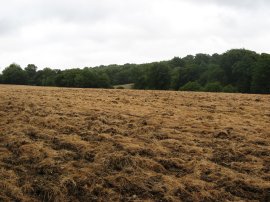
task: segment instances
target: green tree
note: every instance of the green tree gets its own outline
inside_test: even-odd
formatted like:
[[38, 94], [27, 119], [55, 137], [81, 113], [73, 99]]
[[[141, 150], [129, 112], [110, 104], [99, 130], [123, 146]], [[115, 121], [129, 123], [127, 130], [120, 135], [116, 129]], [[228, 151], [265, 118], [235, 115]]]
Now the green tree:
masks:
[[252, 70], [254, 62], [256, 62], [257, 55], [255, 52], [243, 49], [233, 49], [228, 51], [221, 56], [220, 65], [223, 70], [224, 70], [225, 74], [225, 84], [233, 84], [237, 86], [241, 92], [249, 92], [252, 74]]
[[202, 73], [199, 80], [203, 84], [214, 82], [219, 82], [223, 83], [225, 79], [225, 73], [223, 69], [221, 69], [219, 65], [215, 64], [210, 64], [207, 69], [207, 70]]
[[204, 91], [209, 92], [221, 92], [222, 91], [222, 87], [220, 83], [218, 82], [214, 82], [212, 83], [207, 83], [205, 87], [204, 86]]
[[211, 56], [207, 54], [203, 54], [199, 53], [201, 54], [196, 54], [196, 55], [194, 59], [194, 63], [198, 65], [205, 65], [209, 64], [211, 57]]
[[169, 89], [170, 85], [170, 81], [171, 77], [169, 68], [166, 64], [162, 63], [156, 63], [152, 65], [151, 66], [148, 73], [147, 80], [148, 86], [150, 89], [163, 90]]
[[253, 72], [252, 83], [251, 93], [256, 93], [269, 94], [270, 92], [270, 54], [262, 54], [259, 58], [258, 62], [257, 63]]
[[50, 68], [45, 68], [42, 70], [37, 71], [36, 76], [36, 84], [40, 86], [56, 86], [56, 78], [57, 74], [61, 71], [59, 70], [54, 70]]
[[55, 79], [55, 82], [57, 86], [66, 87], [74, 87], [76, 86], [75, 81], [76, 76], [78, 73], [79, 75], [82, 70], [80, 69], [67, 69], [69, 70], [65, 70], [60, 72], [59, 71]]
[[171, 72], [171, 89], [176, 90], [178, 90], [180, 86], [180, 71], [181, 67], [175, 67]]
[[200, 75], [204, 72], [204, 68], [201, 66], [197, 65], [194, 65], [183, 68], [178, 68], [178, 72], [176, 73], [175, 71], [175, 76], [173, 76], [173, 85], [176, 90], [180, 87], [191, 81], [192, 82], [199, 80]]
[[174, 68], [175, 67], [184, 67], [185, 65], [185, 61], [182, 59], [178, 57], [174, 57], [173, 59], [168, 62], [170, 66]]
[[0, 83], [21, 84], [52, 86], [74, 87], [93, 88], [109, 88], [113, 85], [118, 85], [134, 83], [134, 88], [139, 89], [150, 89], [163, 90], [172, 89], [177, 90], [181, 89], [186, 90], [201, 90], [217, 92], [222, 91], [226, 92], [259, 93], [269, 93], [269, 54], [264, 54], [260, 55], [253, 51], [242, 49], [232, 49], [220, 55], [218, 54], [209, 55], [205, 54], [188, 55], [182, 58], [176, 57], [170, 60], [166, 61], [141, 64], [130, 64], [118, 65], [114, 64], [106, 66], [103, 65], [91, 68], [62, 70], [64, 71], [47, 68], [37, 71], [37, 67], [30, 63], [23, 71], [19, 65], [13, 64], [6, 68], [0, 76]]
[[98, 72], [97, 87], [100, 88], [109, 88], [113, 87], [111, 85], [109, 76], [105, 73], [100, 72], [99, 74]]
[[230, 84], [226, 86], [222, 89], [222, 92], [231, 93], [236, 93], [237, 91], [237, 89]]
[[252, 73], [256, 64], [258, 57], [258, 56], [255, 52], [247, 51], [246, 50], [245, 55], [242, 56], [241, 59], [232, 66], [232, 77], [233, 81], [232, 84], [234, 84], [241, 93], [250, 93], [252, 80]]
[[194, 56], [192, 55], [187, 55], [186, 57], [182, 58], [185, 64], [185, 67], [190, 65], [194, 64]]
[[2, 79], [3, 83], [10, 84], [26, 84], [27, 82], [27, 76], [26, 74], [20, 66], [14, 63], [12, 64], [3, 70]]
[[137, 89], [147, 89], [148, 87], [148, 78], [147, 80], [148, 73], [150, 66], [148, 64], [144, 64], [142, 65], [138, 65], [137, 68], [134, 69], [132, 73], [133, 73], [134, 79], [134, 88]]
[[93, 88], [97, 87], [96, 81], [96, 77], [94, 73], [91, 69], [87, 68], [84, 68], [80, 73], [76, 75], [75, 80], [75, 85], [76, 87], [89, 88]]
[[35, 83], [35, 79], [37, 71], [37, 67], [33, 64], [28, 64], [27, 67], [24, 68], [25, 73], [26, 71], [27, 79], [27, 84], [32, 85], [36, 84]]

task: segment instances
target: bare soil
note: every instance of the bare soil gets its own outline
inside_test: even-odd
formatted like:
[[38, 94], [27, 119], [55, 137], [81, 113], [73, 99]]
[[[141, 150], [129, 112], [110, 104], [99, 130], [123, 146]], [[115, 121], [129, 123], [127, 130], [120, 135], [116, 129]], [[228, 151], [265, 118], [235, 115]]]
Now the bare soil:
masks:
[[270, 201], [270, 95], [254, 95], [176, 92], [154, 91], [116, 90], [50, 88], [0, 85], [0, 201], [162, 201]]

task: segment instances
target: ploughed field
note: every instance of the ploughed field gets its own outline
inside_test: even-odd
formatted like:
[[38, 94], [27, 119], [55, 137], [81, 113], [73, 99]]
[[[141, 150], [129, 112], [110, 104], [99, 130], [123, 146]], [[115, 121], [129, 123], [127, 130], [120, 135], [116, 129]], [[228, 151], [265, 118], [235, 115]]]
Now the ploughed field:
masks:
[[165, 201], [270, 201], [270, 95], [252, 95], [151, 91], [80, 89], [52, 88], [0, 85], [0, 201]]

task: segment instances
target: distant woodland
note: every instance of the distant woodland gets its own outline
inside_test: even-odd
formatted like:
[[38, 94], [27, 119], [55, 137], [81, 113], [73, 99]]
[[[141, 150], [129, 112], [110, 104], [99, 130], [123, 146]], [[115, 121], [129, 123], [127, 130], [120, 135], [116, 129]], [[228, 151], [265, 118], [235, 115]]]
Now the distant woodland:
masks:
[[34, 64], [30, 64], [23, 68], [19, 65], [14, 63], [4, 69], [0, 77], [0, 83], [5, 84], [31, 85], [38, 86], [78, 87], [79, 88], [111, 88], [116, 85], [128, 84], [133, 83], [135, 89], [170, 90], [193, 91], [218, 92], [228, 92], [270, 94], [270, 54], [263, 53], [259, 54], [253, 51], [242, 49], [233, 49], [221, 54], [215, 54], [211, 55], [205, 54], [188, 55], [182, 58], [176, 56], [172, 60], [142, 64], [135, 64], [113, 65], [93, 67], [86, 67], [82, 69], [77, 68], [64, 70], [48, 68], [40, 70]]

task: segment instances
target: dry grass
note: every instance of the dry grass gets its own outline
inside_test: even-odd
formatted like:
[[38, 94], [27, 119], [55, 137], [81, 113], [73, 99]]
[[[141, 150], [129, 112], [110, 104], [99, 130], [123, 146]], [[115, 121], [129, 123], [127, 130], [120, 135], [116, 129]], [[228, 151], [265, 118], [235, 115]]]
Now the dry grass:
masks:
[[97, 90], [9, 86], [1, 85], [0, 90], [0, 201], [270, 201], [270, 96], [252, 95], [173, 92], [121, 90]]

